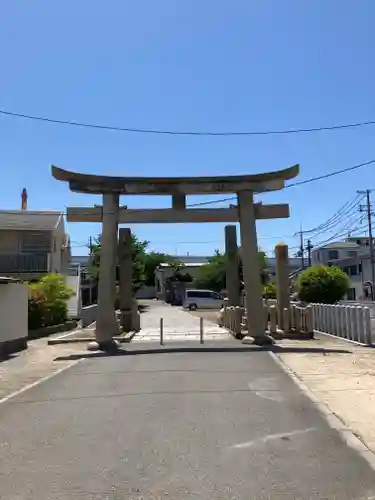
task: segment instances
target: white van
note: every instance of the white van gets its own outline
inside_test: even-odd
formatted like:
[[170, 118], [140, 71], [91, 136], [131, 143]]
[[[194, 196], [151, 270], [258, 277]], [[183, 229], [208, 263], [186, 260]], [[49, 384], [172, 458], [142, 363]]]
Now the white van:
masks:
[[192, 289], [188, 289], [185, 293], [185, 299], [183, 303], [183, 307], [190, 310], [203, 309], [221, 309], [223, 304], [223, 300], [221, 296], [217, 293], [211, 290]]

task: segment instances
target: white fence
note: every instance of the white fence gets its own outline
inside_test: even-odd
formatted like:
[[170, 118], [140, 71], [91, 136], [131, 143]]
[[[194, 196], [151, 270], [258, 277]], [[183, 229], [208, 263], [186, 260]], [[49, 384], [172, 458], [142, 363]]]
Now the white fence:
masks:
[[315, 330], [330, 334], [350, 340], [356, 341], [368, 345], [372, 345], [371, 317], [369, 308], [361, 306], [334, 305], [320, 304], [311, 304], [313, 311], [313, 324]]

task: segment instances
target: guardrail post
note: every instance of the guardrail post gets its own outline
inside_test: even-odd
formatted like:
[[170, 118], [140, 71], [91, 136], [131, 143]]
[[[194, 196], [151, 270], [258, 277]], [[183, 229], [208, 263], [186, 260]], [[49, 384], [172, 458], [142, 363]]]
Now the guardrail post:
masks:
[[345, 338], [350, 339], [351, 339], [351, 318], [349, 306], [345, 306], [345, 310], [344, 317], [346, 326], [345, 329]]
[[356, 332], [355, 309], [353, 306], [349, 306], [350, 325], [350, 340], [355, 340]]
[[313, 318], [313, 309], [311, 306], [307, 306], [305, 309], [305, 324], [306, 332], [309, 333], [313, 333], [314, 329]]
[[204, 342], [204, 321], [202, 317], [200, 319], [200, 344], [203, 344]]
[[372, 345], [372, 341], [371, 320], [371, 313], [369, 308], [365, 307], [364, 309], [363, 307], [363, 314], [364, 334], [364, 343], [367, 345]]
[[363, 344], [365, 343], [365, 331], [364, 320], [363, 307], [359, 307], [357, 311], [358, 334], [358, 341]]
[[163, 327], [163, 318], [160, 318], [160, 345], [164, 345]]

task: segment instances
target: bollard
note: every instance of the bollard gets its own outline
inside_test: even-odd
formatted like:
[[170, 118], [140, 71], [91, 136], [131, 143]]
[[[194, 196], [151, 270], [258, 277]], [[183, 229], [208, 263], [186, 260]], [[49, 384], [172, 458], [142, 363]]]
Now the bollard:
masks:
[[277, 310], [276, 306], [272, 305], [274, 306], [270, 306], [269, 310], [270, 318], [270, 323], [269, 330], [272, 336], [273, 333], [277, 333]]
[[365, 344], [370, 346], [372, 345], [371, 324], [371, 319], [370, 310], [368, 307], [364, 307], [363, 310], [363, 314], [364, 334], [364, 342]]
[[164, 345], [163, 330], [163, 318], [160, 318], [160, 345]]
[[204, 325], [203, 321], [204, 321], [202, 317], [200, 319], [200, 344], [203, 344], [204, 342]]

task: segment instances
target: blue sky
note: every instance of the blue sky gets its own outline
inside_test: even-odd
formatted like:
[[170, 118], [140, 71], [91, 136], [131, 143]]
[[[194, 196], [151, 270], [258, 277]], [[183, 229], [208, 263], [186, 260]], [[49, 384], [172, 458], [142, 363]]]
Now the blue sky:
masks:
[[[37, 0], [30, 2], [2, 0], [3, 25], [0, 34], [2, 52], [2, 75], [0, 81], [0, 109], [72, 120], [130, 127], [206, 131], [286, 129], [375, 120], [374, 69], [373, 61], [375, 4], [372, 0], [351, 1], [251, 0], [130, 1], [124, 0], [88, 0], [56, 2]], [[21, 188], [28, 188], [30, 209], [65, 209], [67, 205], [92, 205], [101, 201], [99, 197], [71, 193], [66, 185], [53, 180], [50, 173], [50, 164], [88, 173], [147, 176], [208, 175], [254, 173], [284, 168], [299, 162], [301, 166], [300, 180], [375, 159], [374, 142], [375, 126], [339, 131], [277, 136], [227, 137], [185, 137], [119, 133], [47, 124], [0, 116], [0, 166], [3, 176], [0, 191], [1, 209], [19, 208]], [[324, 221], [359, 189], [375, 188], [374, 165], [330, 179], [262, 196], [264, 202], [290, 202], [291, 219], [258, 222], [260, 246], [268, 251], [282, 238], [293, 247], [299, 241], [290, 237], [300, 226], [313, 227]], [[138, 236], [151, 242], [151, 249], [173, 253], [206, 254], [223, 247], [223, 225], [149, 225], [132, 227]], [[100, 228], [97, 224], [75, 223], [68, 226], [75, 254], [83, 254], [88, 237], [98, 235]], [[140, 197], [121, 200], [132, 207], [168, 206], [168, 199]], [[194, 197], [190, 202], [206, 200]]]

